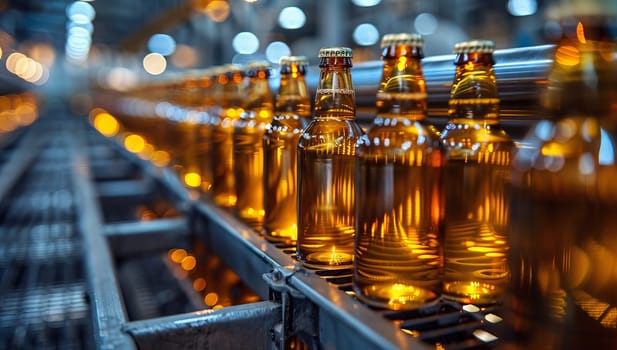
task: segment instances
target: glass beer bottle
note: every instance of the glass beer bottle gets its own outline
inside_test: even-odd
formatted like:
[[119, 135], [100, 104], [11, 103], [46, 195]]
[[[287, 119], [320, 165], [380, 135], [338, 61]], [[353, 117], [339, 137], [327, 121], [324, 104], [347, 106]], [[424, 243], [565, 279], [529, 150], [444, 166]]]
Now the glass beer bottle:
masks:
[[209, 197], [212, 185], [212, 157], [211, 153], [212, 129], [210, 122], [210, 118], [215, 107], [221, 96], [215, 92], [216, 68], [212, 68], [204, 72], [198, 81], [198, 91], [196, 100], [198, 115], [197, 122], [195, 154], [198, 172], [201, 178], [201, 192]]
[[233, 147], [235, 188], [237, 199], [235, 209], [237, 216], [257, 231], [261, 231], [263, 225], [264, 211], [264, 199], [263, 180], [264, 154], [263, 139], [266, 127], [272, 121], [273, 109], [273, 97], [269, 86], [270, 68], [268, 63], [253, 62], [247, 67], [248, 85], [245, 111], [241, 115], [235, 126]]
[[298, 227], [297, 258], [306, 265], [327, 268], [348, 268], [352, 266], [354, 250], [355, 182], [354, 178], [357, 143], [363, 132], [356, 120], [355, 109], [355, 94], [351, 80], [352, 50], [344, 47], [323, 48], [319, 51], [320, 71], [315, 103], [314, 118], [303, 132], [298, 143]]
[[237, 199], [236, 194], [233, 167], [233, 136], [235, 123], [239, 120], [240, 116], [244, 111], [244, 95], [245, 91], [244, 80], [244, 72], [239, 66], [231, 65], [224, 68], [225, 71], [217, 76], [217, 83], [223, 85], [223, 95], [221, 103], [222, 107], [219, 111], [219, 115], [211, 115], [212, 127], [212, 160], [213, 170], [212, 193], [212, 199], [215, 204], [223, 208], [233, 208], [236, 204]]
[[402, 33], [384, 35], [381, 45], [384, 64], [382, 77], [377, 96], [377, 114], [372, 125], [359, 144], [356, 191], [356, 238], [353, 283], [354, 290], [358, 298], [371, 305], [397, 310], [415, 308], [437, 299], [441, 294], [442, 249], [441, 228], [443, 217], [442, 194], [442, 178], [444, 155], [438, 131], [426, 122], [427, 100], [426, 88], [421, 64], [423, 41], [420, 35]]
[[309, 59], [303, 56], [285, 56], [280, 59], [280, 86], [276, 101], [273, 121], [267, 126], [264, 138], [264, 169], [265, 209], [264, 234], [268, 240], [290, 243], [295, 243], [297, 236], [297, 200], [296, 196], [297, 146], [301, 132], [308, 125], [311, 113], [309, 95], [305, 77]]
[[442, 134], [442, 140], [446, 150], [445, 195], [444, 296], [462, 302], [484, 305], [495, 303], [502, 297], [508, 282], [506, 229], [509, 221], [509, 178], [511, 157], [515, 144], [500, 126], [498, 118], [499, 102], [493, 66], [494, 62], [493, 55], [494, 45], [492, 41], [474, 41], [458, 43], [454, 48], [456, 69], [449, 102], [449, 120]]
[[577, 19], [567, 18], [563, 20], [562, 30], [563, 36], [556, 49], [544, 100], [546, 117], [535, 125], [523, 141], [526, 146], [515, 156], [512, 177], [512, 215], [509, 239], [511, 244], [510, 263], [512, 274], [507, 303], [513, 314], [516, 349], [554, 348], [559, 349], [617, 349], [617, 219], [617, 199], [615, 145], [617, 113], [617, 47], [603, 18], [586, 16]]

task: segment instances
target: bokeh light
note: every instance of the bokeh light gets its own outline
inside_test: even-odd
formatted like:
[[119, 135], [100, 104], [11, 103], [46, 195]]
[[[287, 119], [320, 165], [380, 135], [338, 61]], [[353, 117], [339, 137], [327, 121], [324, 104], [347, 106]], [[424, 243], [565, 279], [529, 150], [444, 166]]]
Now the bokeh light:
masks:
[[182, 44], [178, 44], [173, 54], [171, 55], [170, 60], [173, 65], [179, 68], [185, 68], [194, 67], [198, 62], [199, 58], [197, 50], [190, 46]]
[[127, 150], [133, 153], [138, 153], [144, 150], [146, 144], [144, 138], [136, 134], [131, 134], [126, 137], [124, 141], [124, 145]]
[[364, 46], [370, 46], [376, 44], [379, 40], [380, 35], [378, 29], [372, 24], [368, 23], [364, 23], [359, 25], [354, 29], [353, 36], [354, 41], [359, 45]]
[[281, 57], [290, 55], [291, 51], [289, 47], [286, 43], [279, 41], [274, 41], [267, 46], [265, 52], [266, 57], [268, 61], [274, 63], [278, 63]]
[[422, 35], [429, 35], [434, 33], [438, 26], [438, 22], [434, 15], [427, 13], [421, 13], [415, 18], [414, 23], [414, 27], [417, 32]]
[[375, 6], [381, 3], [381, 0], [352, 0], [353, 4], [360, 7], [370, 7]]
[[163, 55], [156, 53], [150, 53], [144, 57], [143, 62], [143, 67], [146, 72], [152, 75], [158, 75], [162, 73], [166, 70], [167, 64], [165, 57]]
[[157, 53], [161, 55], [166, 56], [171, 55], [175, 51], [176, 47], [176, 43], [174, 39], [170, 35], [164, 34], [158, 33], [160, 34], [155, 34], [151, 36], [148, 42], [148, 49], [153, 53]]
[[508, 0], [508, 11], [514, 16], [527, 16], [535, 14], [537, 10], [537, 4], [536, 0]]
[[256, 35], [250, 32], [241, 32], [235, 35], [232, 41], [232, 45], [235, 51], [240, 54], [253, 54], [258, 50], [259, 46], [259, 41]]
[[102, 134], [107, 137], [112, 137], [116, 135], [119, 131], [120, 127], [117, 121], [111, 114], [104, 112], [98, 114], [94, 117], [94, 121], [93, 123], [95, 128]]
[[284, 8], [283, 8], [279, 14], [278, 19], [279, 24], [282, 28], [287, 29], [297, 29], [303, 27], [306, 21], [306, 16], [302, 9], [297, 7], [293, 6]]

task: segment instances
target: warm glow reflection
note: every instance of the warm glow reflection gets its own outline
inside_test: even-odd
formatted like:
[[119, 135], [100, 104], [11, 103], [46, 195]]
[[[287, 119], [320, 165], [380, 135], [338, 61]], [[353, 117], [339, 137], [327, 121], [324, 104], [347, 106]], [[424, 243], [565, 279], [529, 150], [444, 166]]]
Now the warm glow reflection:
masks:
[[127, 136], [124, 141], [124, 145], [127, 150], [133, 153], [138, 153], [144, 150], [146, 143], [145, 145], [145, 140], [141, 136], [134, 134], [130, 134], [132, 135]]
[[584, 44], [586, 41], [584, 31], [584, 27], [582, 23], [583, 22], [578, 22], [576, 29], [576, 33], [578, 41]]
[[116, 135], [119, 131], [119, 124], [113, 116], [108, 113], [103, 112], [98, 114], [94, 118], [94, 127], [102, 134], [107, 137], [112, 137]]
[[164, 167], [168, 165], [170, 161], [170, 156], [168, 152], [160, 150], [157, 150], [151, 153], [150, 157], [151, 161], [157, 166], [160, 167]]
[[171, 249], [169, 252], [169, 256], [172, 261], [176, 263], [180, 263], [187, 255], [187, 254], [186, 250], [185, 250], [181, 248], [177, 249]]
[[204, 302], [206, 305], [211, 307], [217, 304], [219, 297], [217, 293], [212, 292], [207, 294], [206, 295], [204, 298]]
[[580, 60], [580, 53], [576, 47], [572, 46], [560, 46], [557, 50], [555, 56], [555, 60], [558, 64], [566, 66], [573, 66], [579, 64]]
[[194, 0], [194, 7], [199, 11], [206, 14], [212, 21], [217, 22], [221, 22], [225, 21], [228, 17], [230, 13], [230, 6], [228, 2], [229, 1], [217, 0], [212, 1], [208, 0]]
[[199, 292], [203, 291], [206, 287], [207, 283], [205, 279], [203, 278], [198, 278], [193, 281], [193, 289], [198, 292]]
[[190, 172], [184, 175], [184, 180], [185, 184], [191, 187], [199, 187], [201, 184], [201, 177], [198, 173]]
[[196, 267], [197, 263], [196, 258], [190, 255], [187, 255], [180, 263], [181, 268], [185, 270], [186, 271], [190, 271], [192, 270]]

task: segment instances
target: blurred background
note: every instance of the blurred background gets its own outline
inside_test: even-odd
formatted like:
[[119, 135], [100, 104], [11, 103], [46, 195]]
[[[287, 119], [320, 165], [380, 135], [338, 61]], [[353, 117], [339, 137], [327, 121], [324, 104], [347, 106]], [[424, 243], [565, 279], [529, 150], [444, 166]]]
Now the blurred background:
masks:
[[81, 1], [59, 0], [0, 0], [0, 46], [2, 51], [0, 59], [0, 94], [36, 89], [48, 94], [69, 94], [94, 82], [120, 90], [128, 90], [141, 80], [194, 68], [203, 68], [232, 62], [239, 63], [263, 59], [276, 63], [281, 55], [307, 55], [314, 64], [320, 46], [342, 45], [354, 48], [354, 63], [379, 59], [379, 40], [383, 34], [394, 32], [417, 32], [425, 37], [425, 56], [431, 56], [450, 53], [455, 43], [470, 38], [494, 39], [497, 48], [521, 47], [546, 43], [559, 34], [557, 24], [546, 17], [555, 0], [507, 0], [491, 1], [469, 0], [339, 0], [319, 1], [277, 0], [103, 0]]

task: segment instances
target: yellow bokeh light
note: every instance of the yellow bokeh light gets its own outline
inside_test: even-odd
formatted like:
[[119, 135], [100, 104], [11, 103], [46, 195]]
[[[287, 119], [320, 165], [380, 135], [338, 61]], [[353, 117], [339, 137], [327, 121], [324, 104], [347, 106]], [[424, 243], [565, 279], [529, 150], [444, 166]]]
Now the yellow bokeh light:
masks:
[[217, 22], [221, 22], [225, 21], [228, 17], [230, 13], [230, 6], [228, 2], [223, 0], [216, 0], [212, 1], [202, 0], [196, 0], [195, 3], [195, 7], [201, 12], [205, 13], [212, 21]]
[[193, 289], [198, 292], [199, 292], [203, 291], [206, 287], [207, 283], [205, 279], [203, 278], [198, 278], [193, 281]]
[[165, 71], [167, 67], [167, 63], [165, 57], [160, 54], [156, 53], [150, 53], [144, 57], [143, 62], [143, 67], [146, 72], [152, 75], [159, 75]]
[[197, 263], [196, 258], [190, 255], [187, 255], [181, 262], [180, 264], [182, 269], [183, 269], [186, 271], [190, 271], [194, 269], [196, 267]]
[[190, 172], [184, 175], [184, 180], [185, 184], [191, 187], [200, 187], [201, 183], [201, 177], [198, 173]]
[[187, 255], [187, 251], [185, 249], [179, 248], [177, 249], [173, 249], [169, 251], [169, 255], [171, 260], [176, 263], [180, 263]]
[[145, 140], [140, 136], [135, 134], [131, 134], [126, 137], [124, 141], [124, 145], [127, 150], [133, 153], [138, 153], [142, 151], [145, 147]]
[[205, 295], [204, 300], [205, 304], [211, 307], [217, 304], [219, 297], [217, 293], [212, 292]]
[[113, 137], [118, 133], [120, 128], [119, 124], [115, 118], [110, 114], [105, 112], [101, 112], [94, 117], [93, 123], [95, 128], [102, 134], [107, 137]]
[[160, 150], [157, 150], [152, 153], [150, 158], [155, 165], [159, 167], [164, 167], [168, 165], [170, 161], [170, 156], [168, 152]]

